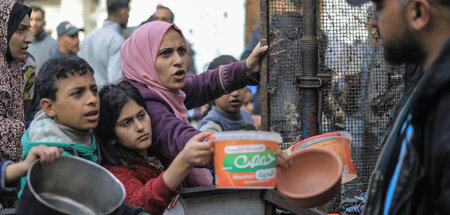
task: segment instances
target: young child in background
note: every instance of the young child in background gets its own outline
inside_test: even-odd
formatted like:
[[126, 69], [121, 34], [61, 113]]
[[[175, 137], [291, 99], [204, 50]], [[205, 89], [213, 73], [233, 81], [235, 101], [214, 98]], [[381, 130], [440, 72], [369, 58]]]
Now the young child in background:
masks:
[[246, 87], [247, 91], [247, 92], [245, 95], [244, 102], [242, 106], [242, 110], [243, 109], [250, 113], [252, 117], [252, 119], [257, 130], [260, 130], [261, 128], [261, 115], [257, 115], [253, 113], [254, 107], [253, 99], [253, 95], [251, 91], [248, 87]]
[[181, 190], [179, 186], [194, 167], [206, 165], [210, 160], [213, 154], [213, 146], [211, 141], [203, 141], [213, 132], [202, 132], [191, 138], [165, 171], [163, 165], [155, 155], [151, 155], [152, 137], [151, 119], [147, 113], [145, 102], [138, 90], [125, 80], [116, 85], [106, 85], [100, 91], [100, 113], [99, 126], [95, 129], [95, 133], [99, 140], [99, 144], [102, 157], [102, 165], [115, 175], [124, 185], [126, 192], [125, 200], [129, 205], [142, 207], [151, 214], [162, 214], [172, 201], [176, 201], [177, 197]]
[[[254, 124], [250, 113], [246, 111], [241, 109], [241, 108], [244, 103], [244, 99], [248, 91], [247, 87], [245, 87], [240, 89], [224, 95], [214, 100], [214, 103], [211, 107], [211, 109], [203, 119], [199, 122], [198, 129], [201, 131], [212, 131], [217, 132], [230, 130], [231, 127], [237, 124]], [[215, 69], [221, 65], [225, 65], [237, 61], [234, 57], [227, 55], [222, 55], [213, 60], [209, 65], [208, 70]]]
[[246, 92], [245, 91], [245, 96], [243, 102], [243, 104], [241, 108], [245, 110], [251, 114], [253, 114], [254, 107], [253, 102], [253, 96], [251, 90], [247, 87], [244, 88]]
[[[64, 56], [48, 60], [41, 69], [36, 79], [36, 90], [41, 99], [40, 104], [43, 110], [37, 113], [29, 128], [22, 137], [23, 153], [23, 158], [26, 160], [31, 148], [40, 145], [55, 146], [64, 150], [62, 155], [75, 155], [89, 160], [94, 162], [98, 161], [96, 141], [92, 131], [97, 126], [99, 114], [99, 102], [97, 86], [93, 76], [93, 70], [84, 59], [74, 56]], [[26, 177], [22, 177], [22, 191], [26, 181]]]
[[0, 163], [1, 179], [0, 182], [0, 193], [9, 192], [17, 189], [14, 187], [7, 187], [7, 185], [13, 182], [26, 175], [29, 168], [35, 159], [36, 161], [39, 157], [41, 165], [46, 165], [53, 162], [59, 157], [63, 150], [59, 148], [55, 147], [48, 147], [44, 145], [41, 145], [34, 147], [30, 150], [26, 159], [22, 161], [15, 163], [11, 161], [4, 161]]

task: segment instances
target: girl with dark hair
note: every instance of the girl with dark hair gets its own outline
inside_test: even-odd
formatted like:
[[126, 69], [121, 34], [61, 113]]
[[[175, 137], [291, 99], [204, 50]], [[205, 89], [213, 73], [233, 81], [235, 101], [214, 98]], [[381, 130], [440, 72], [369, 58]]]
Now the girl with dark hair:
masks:
[[151, 214], [162, 214], [172, 201], [180, 193], [180, 185], [194, 167], [204, 165], [210, 161], [213, 151], [212, 141], [204, 141], [212, 132], [206, 132], [200, 133], [191, 138], [183, 149], [165, 171], [163, 166], [159, 159], [148, 155], [147, 151], [152, 144], [152, 133], [151, 120], [147, 112], [144, 100], [137, 89], [125, 80], [118, 84], [105, 86], [99, 91], [100, 101], [100, 111], [99, 124], [95, 131], [99, 144], [102, 157], [102, 164], [122, 182], [126, 190], [126, 196], [125, 200], [129, 205], [142, 207]]
[[[21, 63], [26, 59], [26, 51], [33, 38], [30, 29], [30, 19], [31, 9], [21, 3], [10, 0], [2, 0], [0, 3], [0, 102], [0, 157], [1, 161], [11, 160], [16, 162], [20, 160], [22, 151], [20, 141], [25, 129], [24, 122], [24, 110], [22, 92]], [[17, 198], [17, 194], [13, 192], [8, 195], [2, 195], [0, 201], [3, 207], [13, 207]]]

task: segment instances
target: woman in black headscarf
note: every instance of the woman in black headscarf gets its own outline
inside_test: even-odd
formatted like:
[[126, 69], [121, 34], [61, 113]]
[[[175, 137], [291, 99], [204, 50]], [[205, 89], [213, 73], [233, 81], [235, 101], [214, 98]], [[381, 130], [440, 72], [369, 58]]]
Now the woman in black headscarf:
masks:
[[[20, 160], [22, 152], [22, 148], [20, 140], [25, 130], [24, 122], [24, 114], [22, 92], [21, 64], [26, 58], [26, 52], [28, 44], [32, 42], [32, 35], [30, 31], [30, 20], [31, 8], [13, 0], [0, 0], [0, 158], [2, 163], [1, 168], [5, 168], [8, 160], [11, 160], [16, 162]], [[14, 207], [17, 198], [17, 194], [13, 192], [8, 194], [2, 194], [0, 197], [0, 202], [5, 208]]]

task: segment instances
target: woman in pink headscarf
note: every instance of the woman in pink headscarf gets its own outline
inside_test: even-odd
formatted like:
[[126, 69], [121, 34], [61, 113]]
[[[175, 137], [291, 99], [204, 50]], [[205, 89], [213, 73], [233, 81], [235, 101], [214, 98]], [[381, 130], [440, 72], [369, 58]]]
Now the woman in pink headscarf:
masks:
[[[190, 139], [200, 132], [189, 124], [187, 110], [192, 108], [199, 107], [219, 97], [224, 94], [241, 88], [247, 85], [256, 85], [259, 78], [259, 56], [269, 48], [257, 45], [247, 60], [226, 65], [205, 72], [199, 75], [186, 75], [189, 48], [185, 39], [180, 29], [175, 25], [170, 23], [155, 21], [146, 24], [137, 29], [121, 48], [122, 64], [124, 75], [140, 92], [146, 102], [147, 110], [151, 120], [152, 131], [152, 144], [148, 152], [157, 155], [165, 166], [167, 167]], [[212, 176], [206, 168], [195, 168], [186, 179], [186, 185], [190, 187], [212, 185]]]

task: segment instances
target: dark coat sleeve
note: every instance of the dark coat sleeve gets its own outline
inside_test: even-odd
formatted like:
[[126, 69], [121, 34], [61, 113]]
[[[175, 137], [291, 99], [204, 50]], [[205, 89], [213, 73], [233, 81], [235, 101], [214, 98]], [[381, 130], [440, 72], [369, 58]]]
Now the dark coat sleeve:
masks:
[[429, 118], [425, 128], [426, 135], [425, 133], [426, 144], [431, 144], [431, 151], [428, 159], [430, 163], [426, 165], [429, 169], [431, 178], [428, 183], [432, 188], [431, 192], [433, 196], [432, 201], [434, 210], [433, 214], [447, 214], [450, 210], [450, 116], [449, 112], [450, 108], [450, 90], [447, 90], [447, 93], [441, 94], [440, 100], [436, 102], [437, 106], [434, 113], [434, 117]]
[[152, 138], [153, 142], [150, 149], [150, 153], [157, 155], [166, 167], [172, 161], [174, 160], [178, 153], [182, 151], [186, 143], [194, 136], [200, 132], [187, 123], [181, 120], [174, 115], [167, 103], [161, 101], [147, 100], [146, 103], [149, 115], [151, 119], [152, 131]]
[[190, 75], [187, 76], [185, 85], [182, 89], [186, 94], [185, 104], [187, 109], [189, 109], [202, 106], [208, 102], [217, 98], [225, 94], [244, 87], [247, 85], [254, 85], [258, 83], [250, 79], [249, 79], [244, 71], [244, 67], [245, 61], [239, 61], [241, 62], [236, 62], [226, 65], [220, 66], [215, 69], [209, 70], [199, 75], [194, 76]]

